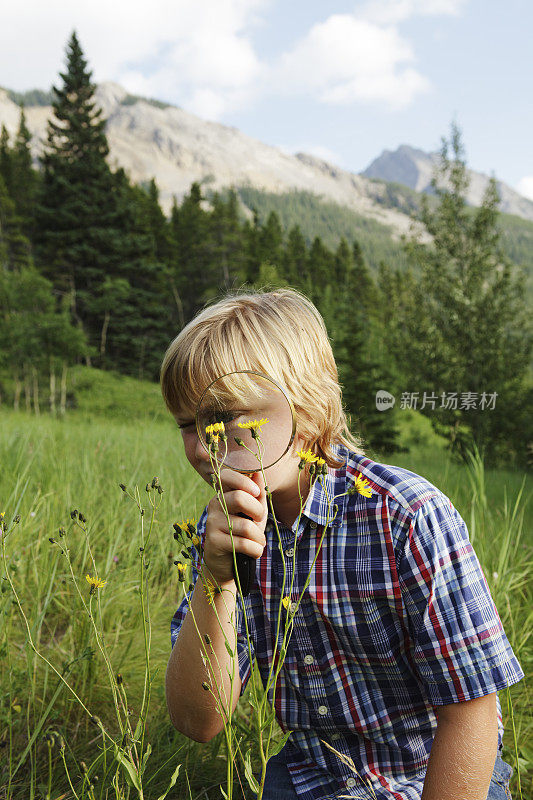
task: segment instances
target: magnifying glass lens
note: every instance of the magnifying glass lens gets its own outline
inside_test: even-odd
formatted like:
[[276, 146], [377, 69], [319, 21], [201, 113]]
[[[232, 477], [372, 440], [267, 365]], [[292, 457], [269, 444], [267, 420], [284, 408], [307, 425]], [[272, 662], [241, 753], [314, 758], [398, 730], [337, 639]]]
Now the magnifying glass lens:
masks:
[[205, 448], [210, 449], [206, 439], [206, 428], [217, 423], [223, 422], [227, 442], [220, 440], [217, 458], [226, 466], [240, 472], [253, 472], [258, 470], [261, 461], [265, 469], [277, 462], [287, 451], [293, 439], [295, 427], [293, 408], [283, 389], [271, 378], [250, 372], [236, 372], [222, 376], [213, 382], [204, 392], [197, 409], [196, 420], [198, 433]]

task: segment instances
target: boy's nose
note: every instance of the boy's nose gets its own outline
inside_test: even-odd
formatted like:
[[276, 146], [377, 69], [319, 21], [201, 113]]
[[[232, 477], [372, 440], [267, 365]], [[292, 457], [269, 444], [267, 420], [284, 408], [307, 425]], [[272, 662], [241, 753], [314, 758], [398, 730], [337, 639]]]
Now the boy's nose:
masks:
[[202, 461], [209, 462], [210, 458], [209, 457], [209, 453], [207, 452], [200, 439], [200, 437], [197, 437], [196, 447], [195, 451], [195, 455], [197, 460]]

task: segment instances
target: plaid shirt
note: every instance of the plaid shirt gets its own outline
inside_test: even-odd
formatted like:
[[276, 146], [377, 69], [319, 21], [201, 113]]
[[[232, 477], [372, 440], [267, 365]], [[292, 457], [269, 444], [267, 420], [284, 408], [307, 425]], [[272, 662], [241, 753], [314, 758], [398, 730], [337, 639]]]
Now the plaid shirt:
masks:
[[[297, 548], [292, 601], [300, 596], [328, 516], [328, 498], [345, 493], [359, 475], [369, 481], [370, 499], [358, 494], [339, 498], [337, 515], [325, 536], [310, 581], [294, 619], [294, 628], [276, 690], [275, 709], [280, 728], [293, 731], [285, 748], [290, 775], [299, 800], [325, 800], [341, 797], [420, 800], [428, 758], [438, 722], [434, 706], [477, 698], [514, 684], [524, 676], [506, 637], [477, 558], [469, 542], [466, 525], [448, 498], [427, 480], [403, 468], [381, 464], [338, 447], [344, 466], [328, 472], [323, 487], [317, 479], [311, 490], [298, 526], [279, 526], [287, 571], [286, 588], [292, 579], [292, 549]], [[273, 657], [277, 610], [281, 599], [283, 572], [277, 538], [271, 519], [267, 526], [267, 544], [257, 564], [255, 584], [245, 602], [255, 658], [264, 681]], [[251, 673], [241, 615], [238, 636], [239, 668], [244, 688]], [[188, 608], [185, 597], [171, 623], [172, 646]], [[322, 740], [353, 762], [356, 772], [326, 746]], [[199, 534], [205, 534], [206, 511], [199, 522]], [[498, 702], [499, 741], [503, 731]]]

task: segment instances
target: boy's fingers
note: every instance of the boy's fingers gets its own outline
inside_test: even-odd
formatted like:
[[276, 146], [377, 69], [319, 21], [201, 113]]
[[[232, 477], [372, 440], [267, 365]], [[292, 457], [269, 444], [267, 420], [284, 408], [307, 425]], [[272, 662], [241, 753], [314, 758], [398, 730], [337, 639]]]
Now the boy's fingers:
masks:
[[265, 510], [264, 505], [256, 498], [252, 496], [249, 492], [239, 489], [225, 493], [225, 499], [228, 510], [231, 515], [245, 515], [250, 517], [254, 520], [258, 522], [262, 520], [265, 514]]
[[265, 483], [262, 471], [257, 472], [252, 474], [251, 473], [250, 478], [257, 487], [259, 488], [260, 492], [259, 499], [263, 500], [266, 496], [265, 487]]
[[224, 468], [221, 472], [221, 480], [224, 491], [234, 489], [241, 489], [256, 497], [260, 496], [260, 488], [257, 483], [252, 478], [252, 477], [245, 474], [239, 473], [229, 468]]

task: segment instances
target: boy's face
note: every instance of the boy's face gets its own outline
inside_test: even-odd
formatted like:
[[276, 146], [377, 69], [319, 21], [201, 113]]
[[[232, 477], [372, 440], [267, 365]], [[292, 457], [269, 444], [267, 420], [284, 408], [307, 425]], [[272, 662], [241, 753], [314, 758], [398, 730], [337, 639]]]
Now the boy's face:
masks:
[[[269, 489], [274, 496], [294, 492], [298, 498], [298, 471], [299, 458], [295, 453], [304, 446], [297, 436], [290, 449], [277, 463], [265, 470], [265, 475]], [[213, 470], [209, 455], [198, 436], [195, 423], [180, 427], [186, 456], [193, 469], [211, 486], [211, 478]]]

